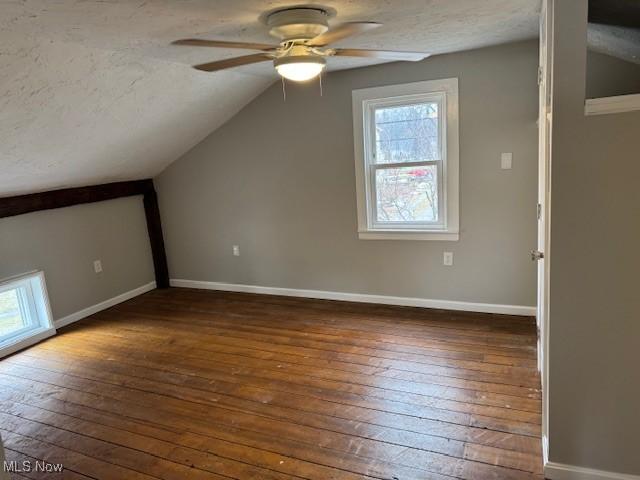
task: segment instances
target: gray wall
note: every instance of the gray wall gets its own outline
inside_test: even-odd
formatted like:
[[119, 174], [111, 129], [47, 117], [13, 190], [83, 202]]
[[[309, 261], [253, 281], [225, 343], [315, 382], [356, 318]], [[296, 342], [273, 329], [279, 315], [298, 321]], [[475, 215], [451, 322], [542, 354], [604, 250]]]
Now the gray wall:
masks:
[[[60, 318], [155, 280], [141, 197], [127, 198], [32, 213], [0, 219], [0, 279], [34, 270], [44, 270], [54, 319]], [[100, 274], [94, 274], [93, 263], [94, 259], [101, 259], [104, 271]]]
[[[312, 289], [503, 304], [535, 305], [535, 269], [527, 254], [536, 242], [537, 125], [537, 42], [533, 41], [434, 57], [418, 64], [396, 63], [328, 74], [324, 82], [324, 97], [320, 97], [317, 85], [287, 85], [287, 99], [284, 103], [279, 81], [156, 179], [172, 278]], [[351, 97], [352, 89], [458, 76], [460, 95], [461, 236], [459, 242], [359, 240], [357, 236]], [[514, 169], [500, 170], [500, 152], [513, 152]], [[455, 267], [443, 267], [443, 251], [455, 252]], [[232, 257], [232, 244], [240, 245], [241, 257]]]
[[552, 170], [550, 303], [549, 434], [551, 461], [615, 472], [640, 474], [639, 440], [640, 416], [638, 409], [640, 394], [640, 298], [638, 291], [640, 228], [640, 111], [588, 117], [584, 117], [587, 0], [577, 0], [570, 2], [555, 2], [554, 28]]
[[640, 94], [640, 65], [622, 60], [600, 53], [589, 51], [587, 56], [586, 79], [586, 98], [598, 98], [612, 96], [632, 94]]

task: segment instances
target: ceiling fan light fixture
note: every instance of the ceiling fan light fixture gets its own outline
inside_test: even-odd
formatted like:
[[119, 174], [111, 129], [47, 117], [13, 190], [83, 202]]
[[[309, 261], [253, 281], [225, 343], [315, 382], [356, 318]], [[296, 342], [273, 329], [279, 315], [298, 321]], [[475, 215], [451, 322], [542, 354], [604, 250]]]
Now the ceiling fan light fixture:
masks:
[[213, 72], [272, 60], [279, 75], [294, 82], [306, 82], [318, 77], [326, 67], [326, 58], [337, 56], [369, 58], [398, 61], [419, 61], [429, 57], [428, 53], [346, 48], [332, 48], [330, 45], [355, 35], [364, 33], [379, 27], [380, 23], [368, 21], [342, 23], [330, 29], [328, 20], [336, 15], [336, 9], [309, 5], [304, 5], [273, 10], [260, 16], [261, 21], [269, 28], [269, 33], [279, 39], [279, 45], [189, 38], [174, 41], [173, 45], [227, 48], [241, 48], [249, 50], [258, 50], [260, 53], [225, 59], [194, 65], [195, 69], [207, 72]]
[[297, 82], [303, 82], [308, 81], [318, 76], [325, 67], [326, 62], [323, 57], [309, 56], [290, 56], [274, 60], [274, 64], [277, 71], [281, 76], [289, 80]]

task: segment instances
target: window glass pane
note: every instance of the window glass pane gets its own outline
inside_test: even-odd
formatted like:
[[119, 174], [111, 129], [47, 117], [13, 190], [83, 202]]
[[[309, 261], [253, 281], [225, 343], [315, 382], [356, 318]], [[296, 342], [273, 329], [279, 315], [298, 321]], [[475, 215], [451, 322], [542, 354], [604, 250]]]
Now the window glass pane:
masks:
[[434, 102], [377, 108], [375, 109], [375, 163], [393, 163], [440, 160], [438, 104]]
[[21, 311], [19, 293], [17, 289], [12, 289], [0, 293], [0, 337], [4, 336], [8, 336], [15, 332], [23, 329], [26, 325], [26, 320]]
[[377, 222], [388, 222], [438, 222], [438, 189], [437, 168], [434, 164], [429, 166], [380, 169], [376, 170], [376, 188]]

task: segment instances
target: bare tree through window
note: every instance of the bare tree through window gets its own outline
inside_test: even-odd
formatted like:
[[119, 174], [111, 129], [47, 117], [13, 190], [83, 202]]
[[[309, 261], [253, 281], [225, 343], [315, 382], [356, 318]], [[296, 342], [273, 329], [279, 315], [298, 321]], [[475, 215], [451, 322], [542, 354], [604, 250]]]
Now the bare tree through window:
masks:
[[[441, 156], [439, 128], [439, 103], [430, 102], [379, 108], [375, 109], [375, 142], [374, 163], [379, 166], [375, 171], [377, 218], [377, 222], [438, 222], [438, 169], [435, 164], [423, 165], [410, 165], [417, 163], [439, 161]], [[402, 166], [396, 164], [408, 164]]]

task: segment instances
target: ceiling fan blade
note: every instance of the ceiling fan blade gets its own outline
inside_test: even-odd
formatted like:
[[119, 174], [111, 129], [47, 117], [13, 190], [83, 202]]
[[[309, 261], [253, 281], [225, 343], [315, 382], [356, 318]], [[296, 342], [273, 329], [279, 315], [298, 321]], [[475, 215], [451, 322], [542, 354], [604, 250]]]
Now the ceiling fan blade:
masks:
[[190, 39], [182, 39], [172, 42], [172, 45], [187, 46], [213, 47], [228, 48], [236, 48], [258, 50], [269, 51], [278, 47], [266, 44], [256, 43], [234, 42], [211, 40], [196, 39], [192, 38]]
[[331, 43], [334, 43], [345, 38], [371, 30], [380, 27], [382, 24], [375, 22], [350, 22], [339, 25], [335, 28], [315, 37], [308, 42], [307, 45], [314, 46], [324, 46]]
[[192, 68], [203, 71], [210, 72], [256, 63], [271, 60], [271, 56], [265, 53], [260, 53], [251, 55], [233, 58], [196, 65]]
[[431, 56], [427, 53], [415, 52], [385, 51], [381, 50], [350, 49], [342, 49], [335, 49], [335, 55], [338, 56], [365, 57], [374, 58], [403, 61], [419, 61]]

